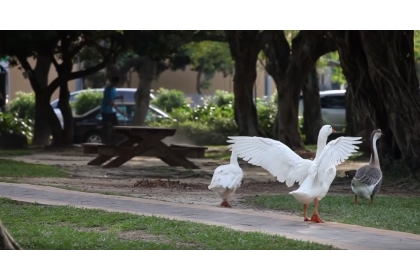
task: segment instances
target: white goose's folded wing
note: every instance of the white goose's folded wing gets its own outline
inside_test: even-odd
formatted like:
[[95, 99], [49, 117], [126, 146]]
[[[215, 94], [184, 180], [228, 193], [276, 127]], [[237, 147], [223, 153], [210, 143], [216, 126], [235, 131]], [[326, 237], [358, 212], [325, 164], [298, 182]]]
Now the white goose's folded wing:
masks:
[[238, 167], [231, 165], [224, 165], [216, 168], [213, 175], [212, 180], [208, 188], [211, 189], [215, 187], [219, 187], [233, 189], [237, 188], [240, 185], [243, 178], [243, 171]]
[[287, 187], [291, 187], [296, 182], [301, 183], [308, 174], [308, 169], [313, 163], [311, 160], [303, 159], [288, 147], [282, 143], [268, 138], [244, 136], [228, 136], [229, 140], [226, 141], [231, 144], [228, 146], [232, 152], [235, 152], [239, 157], [253, 165], [259, 166], [267, 170], [271, 174], [276, 177], [279, 182], [286, 182]]

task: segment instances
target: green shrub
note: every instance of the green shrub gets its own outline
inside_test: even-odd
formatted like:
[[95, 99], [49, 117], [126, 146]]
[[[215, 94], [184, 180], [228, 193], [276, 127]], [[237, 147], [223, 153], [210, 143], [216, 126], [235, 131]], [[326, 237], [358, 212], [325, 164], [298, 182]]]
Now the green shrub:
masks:
[[100, 105], [103, 97], [103, 93], [99, 91], [92, 90], [88, 90], [78, 94], [75, 99], [75, 100], [72, 105], [75, 111], [74, 111], [76, 115], [82, 115], [92, 109]]
[[13, 115], [17, 114], [19, 118], [23, 119], [27, 119], [34, 120], [35, 116], [35, 96], [34, 92], [27, 93], [23, 92], [16, 92], [16, 97], [9, 103], [8, 107], [8, 111]]
[[26, 136], [27, 138], [31, 138], [32, 136], [32, 125], [33, 123], [31, 119], [25, 120], [19, 117], [17, 113], [14, 114], [10, 113], [4, 113], [0, 112], [0, 135], [15, 134], [22, 134]]
[[277, 112], [277, 105], [274, 101], [274, 98], [265, 99], [261, 99], [259, 98], [258, 97], [256, 106], [257, 108], [258, 120], [260, 128], [265, 134], [268, 138], [273, 138], [274, 126], [276, 118]]
[[216, 90], [215, 93], [216, 100], [216, 104], [217, 106], [221, 106], [231, 104], [233, 104], [234, 100], [234, 94], [226, 91], [220, 90]]
[[160, 127], [169, 127], [177, 129], [176, 135], [182, 135], [187, 138], [192, 142], [197, 145], [226, 145], [227, 136], [237, 135], [238, 131], [235, 121], [232, 119], [218, 119], [217, 121], [211, 124], [208, 124], [195, 121], [172, 122], [168, 120], [156, 122], [151, 124], [151, 126]]
[[[177, 133], [186, 137], [194, 143], [198, 145], [226, 145], [227, 136], [238, 134], [238, 129], [235, 121], [234, 112], [234, 105], [233, 94], [223, 91], [216, 91], [215, 96], [207, 97], [204, 101], [205, 105], [192, 108], [188, 105], [184, 105], [174, 109], [170, 114], [172, 118], [176, 119], [176, 123], [170, 120], [160, 120], [149, 124], [152, 126], [163, 127], [172, 127], [177, 129]], [[277, 111], [276, 95], [269, 98], [258, 98], [256, 103], [259, 125], [261, 130], [265, 133], [267, 137], [273, 138], [274, 127]], [[301, 118], [299, 122], [300, 129], [302, 134], [303, 119]]]
[[237, 135], [238, 130], [234, 119], [233, 108], [231, 104], [222, 106], [203, 106], [192, 108], [187, 105], [174, 109], [170, 114], [177, 121], [175, 122], [168, 120], [160, 120], [150, 124], [151, 126], [164, 127], [172, 127], [177, 129], [177, 135], [183, 135], [198, 145], [222, 145], [226, 144], [227, 135]]
[[158, 93], [156, 97], [151, 103], [159, 108], [160, 108], [168, 113], [172, 112], [174, 109], [185, 106], [187, 103], [183, 92], [175, 89], [167, 89], [161, 88], [156, 92]]
[[204, 104], [208, 106], [222, 106], [230, 104], [233, 104], [234, 100], [234, 94], [227, 91], [221, 90], [216, 90], [214, 95], [208, 96], [207, 95], [205, 99], [204, 97]]

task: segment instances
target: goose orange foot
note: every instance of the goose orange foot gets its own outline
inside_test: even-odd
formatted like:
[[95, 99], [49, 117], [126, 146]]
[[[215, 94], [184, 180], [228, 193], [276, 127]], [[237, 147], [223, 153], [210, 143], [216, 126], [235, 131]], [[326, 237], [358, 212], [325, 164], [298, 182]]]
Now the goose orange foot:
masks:
[[318, 223], [323, 223], [325, 222], [321, 219], [319, 215], [314, 213], [311, 218], [311, 222]]
[[226, 201], [223, 201], [220, 205], [220, 206], [229, 208], [233, 207]]
[[359, 204], [358, 203], [357, 195], [355, 195], [354, 204], [355, 205]]
[[304, 221], [310, 221], [312, 220], [308, 218], [307, 213], [307, 206], [309, 205], [305, 204], [303, 205], [304, 209]]

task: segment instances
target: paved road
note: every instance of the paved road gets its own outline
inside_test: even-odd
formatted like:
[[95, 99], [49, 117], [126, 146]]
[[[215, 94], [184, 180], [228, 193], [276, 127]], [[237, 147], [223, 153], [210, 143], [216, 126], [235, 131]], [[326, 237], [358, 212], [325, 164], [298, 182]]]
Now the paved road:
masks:
[[312, 241], [332, 245], [344, 249], [386, 249], [390, 250], [397, 249], [401, 250], [420, 249], [420, 235], [343, 224], [331, 222], [323, 224], [315, 224], [302, 221], [301, 217], [292, 216], [273, 213], [258, 212], [247, 209], [229, 209], [200, 205], [182, 204], [144, 199], [65, 190], [52, 187], [22, 184], [0, 183], [0, 196], [21, 201], [52, 205], [71, 205], [82, 208], [94, 208], [110, 211], [127, 212], [136, 214], [151, 215], [181, 220], [195, 221], [213, 225], [220, 225], [239, 230], [250, 231], [257, 231], [280, 235], [290, 238]]

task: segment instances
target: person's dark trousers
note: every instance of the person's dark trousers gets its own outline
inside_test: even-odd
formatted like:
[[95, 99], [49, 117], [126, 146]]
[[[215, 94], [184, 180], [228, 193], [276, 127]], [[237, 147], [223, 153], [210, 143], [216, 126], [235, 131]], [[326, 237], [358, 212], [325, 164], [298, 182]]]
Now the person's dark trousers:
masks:
[[102, 116], [103, 130], [103, 144], [108, 145], [116, 145], [116, 140], [115, 133], [112, 126], [116, 126], [120, 124], [119, 123], [115, 113], [107, 113], [101, 112]]

